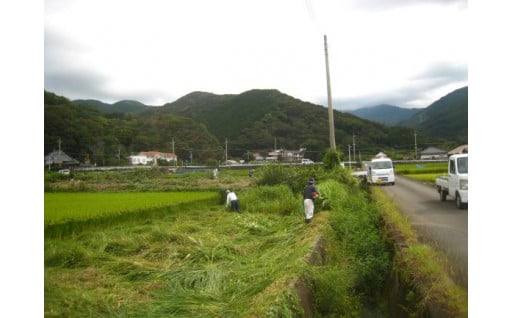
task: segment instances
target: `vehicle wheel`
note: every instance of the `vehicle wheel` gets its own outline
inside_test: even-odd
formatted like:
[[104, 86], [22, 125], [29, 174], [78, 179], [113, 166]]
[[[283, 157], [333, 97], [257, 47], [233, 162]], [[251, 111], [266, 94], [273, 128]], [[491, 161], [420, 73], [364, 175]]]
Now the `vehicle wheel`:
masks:
[[442, 201], [446, 201], [447, 193], [445, 191], [441, 190], [439, 192], [440, 196], [440, 200]]
[[456, 197], [456, 204], [457, 208], [462, 209], [464, 209], [467, 205], [464, 203], [462, 203], [460, 195], [457, 192]]

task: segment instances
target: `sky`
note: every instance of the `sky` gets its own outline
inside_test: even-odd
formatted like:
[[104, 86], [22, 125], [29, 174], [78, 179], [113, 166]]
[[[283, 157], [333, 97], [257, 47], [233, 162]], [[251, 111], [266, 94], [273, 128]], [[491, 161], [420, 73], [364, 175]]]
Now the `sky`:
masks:
[[276, 89], [301, 100], [327, 106], [327, 82], [324, 35], [327, 39], [330, 84], [334, 108], [343, 111], [382, 104], [389, 104], [407, 108], [423, 108], [456, 89], [468, 85], [468, 0], [322, 0], [259, 0], [255, 1], [199, 0], [178, 1], [170, 0], [45, 0], [44, 5], [44, 89], [70, 99], [95, 99], [108, 103], [124, 100], [136, 100], [147, 105], [159, 106], [195, 91], [223, 94], [238, 94], [253, 89]]

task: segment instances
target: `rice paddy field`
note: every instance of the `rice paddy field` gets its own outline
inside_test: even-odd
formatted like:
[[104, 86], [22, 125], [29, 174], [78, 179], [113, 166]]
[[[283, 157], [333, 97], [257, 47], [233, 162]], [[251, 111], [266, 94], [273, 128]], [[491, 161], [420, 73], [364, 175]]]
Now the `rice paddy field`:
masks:
[[189, 202], [217, 198], [218, 194], [214, 192], [70, 192], [57, 192], [53, 193], [45, 193], [44, 198], [44, 210], [45, 214], [44, 221], [45, 225], [49, 225], [74, 220], [74, 221], [90, 219], [112, 215], [119, 215], [151, 208], [171, 206]]
[[395, 165], [395, 173], [398, 173], [419, 181], [428, 183], [435, 184], [436, 177], [447, 173], [447, 162], [432, 162], [434, 163], [410, 164], [401, 164]]

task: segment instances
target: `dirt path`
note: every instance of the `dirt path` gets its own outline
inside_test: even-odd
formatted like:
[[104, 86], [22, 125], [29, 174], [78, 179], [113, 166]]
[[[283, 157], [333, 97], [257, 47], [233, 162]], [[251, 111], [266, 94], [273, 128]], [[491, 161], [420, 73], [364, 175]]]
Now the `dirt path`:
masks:
[[382, 189], [395, 203], [399, 207], [403, 214], [409, 218], [417, 231], [420, 240], [443, 252], [449, 259], [453, 267], [453, 279], [466, 289], [468, 285], [468, 209], [457, 209], [453, 198], [448, 198], [446, 202], [441, 202], [438, 194], [434, 186], [428, 185], [398, 175], [395, 186], [383, 186]]

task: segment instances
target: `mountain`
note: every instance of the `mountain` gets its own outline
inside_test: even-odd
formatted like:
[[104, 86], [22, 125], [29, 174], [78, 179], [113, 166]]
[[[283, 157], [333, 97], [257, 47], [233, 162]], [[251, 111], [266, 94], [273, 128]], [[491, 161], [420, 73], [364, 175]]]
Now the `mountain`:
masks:
[[448, 94], [431, 104], [431, 105], [415, 114], [410, 118], [398, 124], [413, 128], [423, 135], [427, 135], [433, 137], [437, 137], [448, 138], [461, 144], [467, 144], [468, 140], [468, 86], [456, 90]]
[[[231, 151], [239, 156], [248, 151], [278, 148], [289, 149], [306, 148], [308, 157], [316, 161], [321, 159], [321, 154], [329, 145], [329, 132], [328, 111], [326, 107], [302, 101], [273, 89], [255, 89], [236, 95], [218, 95], [201, 92], [193, 92], [172, 103], [168, 103], [161, 107], [151, 109], [146, 114], [154, 113], [159, 115], [172, 114], [191, 118], [195, 121], [203, 125], [222, 143], [228, 140]], [[399, 145], [413, 144], [413, 132], [409, 128], [385, 126], [379, 123], [360, 118], [351, 114], [334, 110], [335, 137], [337, 146], [345, 151], [348, 145], [352, 145], [355, 137], [359, 148], [362, 153], [374, 154], [386, 148], [395, 148]]]
[[115, 102], [117, 103], [111, 104], [105, 103], [98, 100], [90, 99], [79, 99], [77, 100], [73, 100], [73, 103], [80, 105], [87, 105], [92, 106], [101, 111], [109, 113], [115, 112], [126, 113], [140, 113], [152, 107], [141, 103], [137, 101], [130, 100], [126, 100]]
[[396, 125], [399, 123], [408, 119], [421, 110], [416, 108], [411, 109], [403, 108], [391, 105], [386, 104], [377, 105], [377, 106], [361, 108], [356, 110], [348, 111], [350, 113], [358, 117], [370, 120], [384, 124], [389, 126]]
[[[98, 110], [101, 104], [73, 102], [45, 91], [45, 153], [54, 149], [57, 140], [62, 139], [63, 150], [76, 158], [89, 156], [100, 162], [119, 162], [119, 152], [129, 154], [135, 152], [148, 150], [171, 151], [171, 143], [180, 158], [193, 158], [195, 162], [217, 162], [225, 158], [224, 148], [228, 145], [229, 157], [243, 158], [252, 152], [266, 151], [276, 148], [295, 150], [306, 147], [306, 157], [318, 162], [330, 145], [328, 109], [324, 106], [305, 102], [274, 89], [255, 89], [238, 94], [219, 95], [203, 92], [190, 93], [171, 103], [158, 107], [147, 106], [137, 114], [119, 111], [109, 112], [115, 107], [126, 110], [124, 105], [106, 105], [108, 112]], [[347, 113], [334, 110], [335, 141], [338, 148], [347, 156], [348, 147], [353, 150], [354, 141], [359, 155], [365, 158], [381, 151], [388, 152], [395, 156], [414, 152], [414, 130], [404, 126], [388, 126]], [[417, 146], [434, 145], [448, 149], [458, 146], [449, 138], [433, 137], [424, 134]]]

